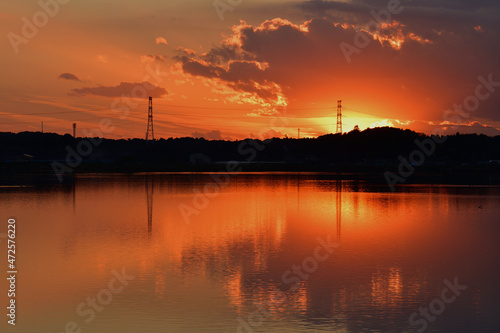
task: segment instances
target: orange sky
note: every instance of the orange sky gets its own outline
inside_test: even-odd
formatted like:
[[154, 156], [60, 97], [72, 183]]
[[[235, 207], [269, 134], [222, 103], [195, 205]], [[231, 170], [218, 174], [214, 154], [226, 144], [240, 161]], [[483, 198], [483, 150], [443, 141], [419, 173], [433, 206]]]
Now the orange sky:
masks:
[[[0, 32], [6, 37], [2, 39], [0, 93], [0, 131], [39, 131], [43, 120], [45, 132], [69, 133], [73, 122], [77, 123], [79, 136], [98, 129], [100, 120], [108, 118], [114, 127], [105, 136], [110, 138], [129, 137], [144, 137], [147, 119], [147, 96], [154, 96], [155, 137], [203, 136], [207, 138], [240, 139], [265, 134], [275, 136], [297, 136], [297, 128], [301, 128], [301, 136], [313, 137], [335, 131], [337, 99], [343, 99], [343, 130], [389, 125], [429, 133], [438, 128], [451, 132], [500, 134], [500, 95], [494, 86], [480, 102], [473, 112], [453, 112], [454, 104], [463, 104], [468, 97], [475, 96], [480, 76], [494, 82], [500, 81], [497, 40], [500, 29], [497, 4], [476, 4], [472, 1], [459, 1], [452, 6], [446, 1], [414, 1], [397, 8], [389, 8], [386, 1], [369, 2], [362, 0], [288, 2], [284, 0], [236, 2], [179, 1], [88, 1], [84, 2], [47, 0], [45, 8], [36, 2], [8, 3], [0, 10]], [[345, 57], [346, 46], [356, 51]], [[390, 15], [390, 22], [377, 23], [385, 19], [384, 13]]]

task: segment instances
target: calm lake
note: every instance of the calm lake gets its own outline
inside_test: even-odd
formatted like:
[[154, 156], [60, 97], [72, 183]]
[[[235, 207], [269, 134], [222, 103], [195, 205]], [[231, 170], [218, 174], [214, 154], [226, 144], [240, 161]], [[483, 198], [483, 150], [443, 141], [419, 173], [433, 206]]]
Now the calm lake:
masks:
[[500, 332], [500, 188], [487, 186], [403, 185], [394, 193], [385, 186], [357, 180], [336, 179], [334, 175], [282, 173], [266, 174], [201, 174], [79, 175], [73, 184], [41, 187], [0, 187], [2, 268], [6, 274], [7, 219], [15, 217], [18, 276], [16, 291], [16, 327], [6, 323], [8, 283], [4, 277], [0, 284], [3, 308], [1, 332], [175, 333], [185, 332], [423, 332]]

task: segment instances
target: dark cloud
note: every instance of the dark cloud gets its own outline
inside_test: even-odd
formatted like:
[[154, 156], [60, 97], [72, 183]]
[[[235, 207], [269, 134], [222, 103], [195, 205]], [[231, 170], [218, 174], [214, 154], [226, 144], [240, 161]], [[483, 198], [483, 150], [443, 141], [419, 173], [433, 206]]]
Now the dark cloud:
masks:
[[[185, 55], [178, 58], [185, 73], [220, 81], [230, 88], [255, 94], [266, 100], [273, 100], [282, 92], [289, 101], [333, 101], [337, 95], [350, 100], [364, 100], [377, 105], [382, 117], [406, 119], [439, 120], [443, 118], [443, 111], [474, 93], [479, 74], [485, 77], [492, 73], [495, 81], [500, 81], [500, 64], [497, 60], [499, 31], [487, 27], [479, 31], [472, 25], [465, 24], [459, 29], [436, 30], [432, 25], [419, 27], [424, 34], [420, 34], [407, 25], [397, 22], [381, 26], [376, 36], [361, 31], [355, 25], [326, 18], [309, 20], [299, 25], [277, 18], [255, 26], [242, 23], [233, 29], [233, 35], [220, 44], [227, 46], [227, 40], [236, 41], [231, 44], [232, 51], [221, 54], [220, 47], [214, 48], [205, 55]], [[499, 120], [500, 92], [492, 95], [487, 101], [482, 101], [476, 116]], [[367, 36], [368, 44], [351, 55], [352, 62], [348, 64], [340, 46], [343, 42], [355, 46], [355, 38], [361, 35]], [[404, 115], [404, 110], [410, 106], [421, 105], [419, 114]], [[351, 5], [356, 10], [365, 10], [366, 2], [360, 1]], [[331, 6], [331, 2], [311, 1], [316, 4]], [[334, 3], [342, 8], [350, 8], [351, 4], [345, 5]], [[241, 60], [241, 53], [253, 60]]]
[[202, 55], [202, 59], [208, 62], [216, 64], [223, 64], [231, 60], [244, 60], [249, 61], [254, 60], [254, 57], [250, 54], [242, 51], [237, 45], [227, 44], [222, 45], [213, 47], [210, 51]]
[[[467, 30], [472, 26], [480, 24], [489, 28], [500, 29], [500, 3], [495, 0], [421, 0], [405, 1], [401, 0], [398, 13], [390, 14], [389, 18], [394, 19], [409, 27], [412, 31], [423, 35], [432, 30], [452, 30], [456, 32]], [[350, 2], [327, 1], [321, 0], [309, 0], [298, 4], [297, 7], [301, 10], [310, 18], [328, 18], [340, 22], [361, 25], [373, 20], [385, 20], [389, 3], [396, 2], [392, 0], [354, 0]]]
[[80, 82], [82, 81], [75, 75], [70, 73], [61, 73], [63, 74], [59, 75], [58, 79], [68, 80], [72, 80]]
[[179, 58], [183, 71], [188, 74], [218, 80], [222, 82], [233, 90], [253, 94], [267, 102], [279, 100], [280, 91], [276, 85], [271, 81], [267, 79], [266, 70], [260, 63], [253, 61], [230, 60], [225, 67], [217, 65], [211, 65], [204, 61], [198, 60], [184, 56]]
[[156, 98], [159, 98], [169, 93], [164, 88], [153, 85], [148, 82], [136, 83], [122, 82], [116, 86], [107, 86], [87, 87], [72, 89], [70, 95], [80, 95], [78, 96], [90, 95], [101, 96], [114, 98], [119, 97], [145, 98], [149, 96]]
[[401, 124], [396, 121], [390, 121], [390, 124], [395, 127], [406, 129], [410, 129], [419, 132], [426, 133], [430, 133], [434, 131], [439, 129], [442, 134], [449, 135], [453, 135], [458, 132], [464, 134], [468, 134], [477, 133], [484, 134], [490, 136], [495, 136], [500, 135], [500, 129], [490, 125], [482, 123], [478, 121], [467, 122], [457, 123], [448, 123], [444, 122], [437, 124], [430, 123], [426, 122], [412, 122], [409, 124]]
[[480, 122], [475, 121], [469, 124], [463, 124], [455, 130], [453, 127], [449, 126], [443, 132], [450, 135], [456, 132], [471, 134], [474, 133], [481, 133], [490, 136], [495, 136], [500, 135], [500, 130], [492, 126], [480, 123]]

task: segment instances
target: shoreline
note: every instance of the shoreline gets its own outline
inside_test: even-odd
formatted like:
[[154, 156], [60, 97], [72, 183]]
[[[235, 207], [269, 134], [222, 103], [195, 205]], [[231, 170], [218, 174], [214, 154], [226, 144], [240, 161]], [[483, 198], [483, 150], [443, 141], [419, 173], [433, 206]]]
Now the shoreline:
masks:
[[[341, 180], [354, 180], [389, 186], [384, 177], [385, 171], [393, 172], [397, 171], [397, 165], [377, 166], [350, 166], [346, 165], [338, 166], [319, 164], [254, 163], [250, 164], [241, 163], [237, 172], [226, 172], [224, 163], [219, 163], [199, 165], [160, 165], [154, 164], [124, 165], [96, 163], [92, 164], [83, 163], [71, 173], [65, 174], [61, 183], [49, 163], [0, 163], [0, 187], [23, 185], [42, 185], [71, 183], [76, 179], [88, 176], [104, 176], [122, 175], [127, 176], [174, 175], [209, 175], [213, 173], [228, 174], [239, 176], [261, 175], [291, 177], [324, 177]], [[421, 166], [400, 185], [422, 184], [441, 185], [500, 186], [500, 166], [494, 165], [486, 166], [445, 166], [435, 167]]]

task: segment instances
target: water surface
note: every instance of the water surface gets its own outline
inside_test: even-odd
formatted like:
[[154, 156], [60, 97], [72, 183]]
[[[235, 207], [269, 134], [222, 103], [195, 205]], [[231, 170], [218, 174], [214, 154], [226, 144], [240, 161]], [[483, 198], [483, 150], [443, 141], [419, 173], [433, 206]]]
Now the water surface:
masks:
[[[0, 201], [4, 230], [9, 217], [15, 217], [18, 229], [18, 315], [16, 328], [2, 322], [2, 332], [64, 332], [68, 322], [74, 322], [83, 333], [175, 332], [415, 332], [424, 326], [424, 317], [417, 313], [412, 326], [409, 317], [432, 303], [438, 313], [425, 322], [427, 332], [496, 332], [500, 330], [500, 273], [498, 267], [500, 260], [500, 190], [496, 187], [411, 185], [399, 187], [398, 192], [390, 192], [387, 187], [360, 181], [338, 180], [333, 176], [314, 174], [253, 174], [212, 176], [208, 174], [144, 174], [140, 175], [80, 175], [73, 184], [48, 187], [0, 188]], [[443, 289], [456, 280], [467, 288], [440, 310]], [[123, 285], [115, 281], [110, 292], [110, 282], [123, 272], [133, 277]], [[322, 246], [325, 242], [339, 245], [335, 248]], [[2, 281], [1, 290], [7, 291], [7, 283]], [[0, 238], [5, 252], [6, 238]], [[445, 291], [448, 300], [455, 295]], [[96, 307], [88, 305], [96, 298]]]

